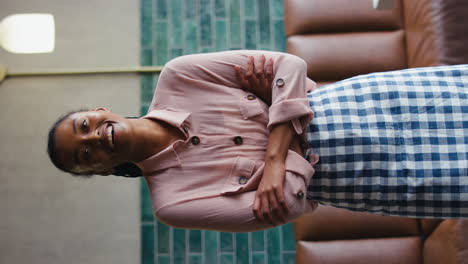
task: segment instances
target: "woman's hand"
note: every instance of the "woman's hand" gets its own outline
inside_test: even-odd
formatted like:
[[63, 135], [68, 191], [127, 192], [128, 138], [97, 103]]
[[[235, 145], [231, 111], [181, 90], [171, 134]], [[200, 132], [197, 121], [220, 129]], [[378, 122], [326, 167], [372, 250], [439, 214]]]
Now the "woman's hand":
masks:
[[251, 91], [262, 99], [266, 103], [271, 106], [271, 87], [273, 79], [273, 59], [269, 57], [268, 61], [263, 54], [256, 59], [252, 56], [249, 56], [246, 66], [245, 71], [243, 71], [241, 66], [234, 66], [238, 80], [242, 87], [247, 90]]
[[289, 213], [289, 209], [286, 202], [283, 189], [286, 172], [285, 162], [292, 139], [295, 133], [291, 122], [284, 122], [273, 126], [268, 137], [268, 143], [265, 158], [265, 162], [263, 174], [257, 190], [253, 207], [253, 211], [256, 218], [261, 221], [266, 221], [273, 225], [277, 225], [279, 222], [286, 223], [286, 217]]
[[273, 226], [286, 223], [286, 217], [289, 211], [284, 195], [283, 187], [285, 175], [285, 166], [284, 161], [276, 160], [266, 160], [264, 169], [263, 176], [257, 190], [253, 208], [253, 211], [257, 219], [261, 221], [266, 221]]

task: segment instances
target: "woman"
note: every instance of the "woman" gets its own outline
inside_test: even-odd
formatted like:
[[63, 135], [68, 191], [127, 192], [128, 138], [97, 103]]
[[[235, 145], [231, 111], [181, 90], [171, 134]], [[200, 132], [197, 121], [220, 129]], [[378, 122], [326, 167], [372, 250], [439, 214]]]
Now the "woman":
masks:
[[[58, 121], [49, 135], [49, 152], [52, 160], [57, 167], [76, 174], [122, 174], [121, 169], [129, 162], [137, 165], [144, 175], [151, 192], [154, 212], [160, 220], [176, 227], [206, 229], [236, 232], [254, 231], [289, 221], [316, 208], [316, 201], [341, 207], [384, 214], [420, 217], [467, 217], [467, 161], [466, 120], [457, 126], [450, 137], [460, 144], [455, 148], [441, 150], [458, 162], [457, 170], [441, 181], [433, 175], [426, 178], [411, 174], [412, 166], [421, 164], [420, 159], [404, 163], [410, 155], [394, 159], [394, 153], [404, 153], [403, 133], [375, 137], [386, 131], [404, 130], [401, 126], [418, 123], [418, 115], [423, 109], [413, 109], [408, 102], [420, 98], [420, 92], [405, 88], [401, 94], [388, 89], [398, 74], [406, 75], [406, 81], [419, 74], [418, 70], [396, 72], [386, 76], [372, 75], [355, 78], [312, 91], [314, 83], [306, 78], [306, 64], [299, 58], [286, 54], [261, 51], [232, 51], [228, 52], [183, 56], [173, 60], [166, 65], [160, 76], [154, 98], [147, 115], [140, 119], [126, 119], [102, 109], [72, 113]], [[465, 87], [468, 70], [460, 66], [460, 80], [454, 80], [454, 92], [433, 91], [432, 97], [427, 97], [427, 113], [445, 104], [444, 97], [459, 98], [466, 97]], [[455, 191], [442, 192], [441, 199], [428, 190], [422, 189], [432, 197], [425, 197], [422, 204], [418, 197], [422, 188], [433, 186], [448, 187], [457, 178], [458, 198]], [[455, 114], [465, 120], [467, 112], [465, 100], [457, 100]], [[438, 210], [440, 201], [444, 206], [453, 205], [451, 211]], [[312, 148], [304, 148], [303, 143], [308, 133]], [[447, 166], [440, 162], [432, 167], [435, 172]], [[453, 68], [434, 70], [428, 67], [428, 72], [449, 72]], [[440, 129], [427, 128], [434, 138]], [[404, 117], [401, 107], [409, 107], [408, 115]], [[304, 160], [302, 155], [305, 150], [314, 152], [306, 155]], [[309, 186], [314, 168], [318, 170]], [[342, 169], [347, 173], [336, 177]], [[402, 170], [392, 168], [402, 165]], [[389, 80], [391, 84], [378, 82]], [[318, 164], [318, 155], [323, 157]]]

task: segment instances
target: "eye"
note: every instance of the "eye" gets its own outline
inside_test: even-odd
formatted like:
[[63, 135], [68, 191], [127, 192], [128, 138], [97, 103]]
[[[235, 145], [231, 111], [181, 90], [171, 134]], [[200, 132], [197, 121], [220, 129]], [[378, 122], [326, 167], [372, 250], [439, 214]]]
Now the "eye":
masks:
[[81, 126], [83, 130], [87, 130], [88, 128], [88, 124], [86, 120], [83, 120], [82, 125]]
[[84, 149], [83, 158], [85, 161], [89, 161], [89, 148], [87, 147]]

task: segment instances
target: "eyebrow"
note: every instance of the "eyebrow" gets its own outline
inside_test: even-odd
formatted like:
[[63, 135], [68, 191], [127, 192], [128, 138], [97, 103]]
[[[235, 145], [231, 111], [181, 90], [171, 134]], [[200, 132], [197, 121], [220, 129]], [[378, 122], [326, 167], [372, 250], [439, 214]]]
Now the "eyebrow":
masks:
[[[72, 120], [73, 130], [75, 134], [77, 134], [77, 130], [76, 126], [77, 118], [75, 118]], [[79, 160], [79, 156], [77, 151], [74, 152], [75, 163], [78, 165], [80, 164]]]
[[76, 118], [72, 120], [73, 128], [74, 133], [76, 134], [77, 133], [76, 124], [77, 118]]

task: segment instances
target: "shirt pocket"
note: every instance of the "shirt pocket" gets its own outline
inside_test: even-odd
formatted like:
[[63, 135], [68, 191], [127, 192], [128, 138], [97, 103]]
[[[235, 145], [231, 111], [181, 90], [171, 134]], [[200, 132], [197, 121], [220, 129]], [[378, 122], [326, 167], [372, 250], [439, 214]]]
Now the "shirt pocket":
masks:
[[253, 186], [256, 184], [252, 182], [253, 178], [257, 178], [259, 177], [254, 177], [256, 164], [256, 161], [244, 157], [238, 156], [235, 162], [232, 166], [230, 171], [228, 177], [225, 182], [222, 189], [221, 194], [226, 195], [237, 193]]
[[243, 118], [245, 119], [249, 119], [256, 116], [260, 116], [260, 114], [263, 118], [265, 116], [264, 112], [264, 108], [261, 103], [259, 98], [252, 94], [247, 94], [249, 95], [242, 96], [239, 101], [239, 108]]

